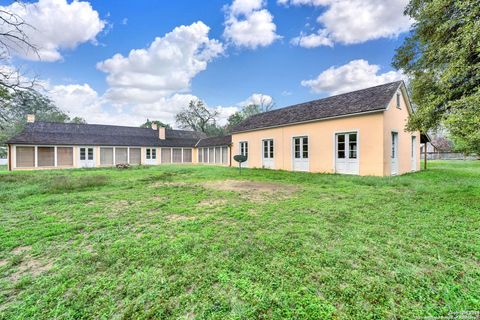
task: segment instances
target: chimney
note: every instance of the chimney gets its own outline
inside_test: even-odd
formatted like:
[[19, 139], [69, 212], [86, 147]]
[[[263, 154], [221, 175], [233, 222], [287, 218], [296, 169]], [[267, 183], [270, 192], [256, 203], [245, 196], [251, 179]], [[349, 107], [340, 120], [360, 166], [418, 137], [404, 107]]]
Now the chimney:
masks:
[[155, 123], [151, 123], [151, 127], [153, 130], [157, 130], [158, 128], [157, 124]]
[[160, 127], [159, 130], [159, 139], [161, 140], [165, 140], [166, 138], [166, 128], [164, 127]]
[[28, 114], [27, 117], [27, 123], [34, 123], [35, 121], [35, 115], [33, 114]]

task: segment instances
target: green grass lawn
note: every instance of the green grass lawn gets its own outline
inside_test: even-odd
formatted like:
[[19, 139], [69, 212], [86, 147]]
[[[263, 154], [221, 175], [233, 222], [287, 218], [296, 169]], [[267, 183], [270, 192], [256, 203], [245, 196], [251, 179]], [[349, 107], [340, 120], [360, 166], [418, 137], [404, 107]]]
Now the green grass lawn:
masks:
[[392, 178], [357, 177], [245, 169], [240, 177], [236, 169], [204, 166], [167, 166], [135, 168], [127, 170], [104, 169], [0, 173], [0, 319], [138, 319], [250, 319], [254, 318], [335, 319], [410, 319], [423, 316], [447, 316], [450, 312], [480, 311], [480, 162], [432, 162], [429, 171]]

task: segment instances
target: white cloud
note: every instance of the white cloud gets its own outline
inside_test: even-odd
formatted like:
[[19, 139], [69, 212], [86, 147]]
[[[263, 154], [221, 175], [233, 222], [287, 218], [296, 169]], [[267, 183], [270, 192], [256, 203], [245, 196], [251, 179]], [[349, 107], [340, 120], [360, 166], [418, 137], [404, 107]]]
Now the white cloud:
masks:
[[304, 35], [303, 33], [298, 37], [293, 38], [290, 43], [294, 45], [297, 45], [306, 48], [312, 48], [322, 46], [326, 46], [333, 47], [334, 43], [333, 42], [329, 37], [327, 32], [324, 30], [319, 30], [318, 33], [314, 34]]
[[[404, 9], [408, 3], [408, 0], [392, 0], [388, 1], [382, 0], [278, 0], [277, 3], [284, 5], [309, 5], [326, 7], [323, 13], [318, 17], [317, 21], [321, 26], [317, 33], [306, 36], [307, 40], [303, 42], [294, 40], [294, 43], [308, 48], [324, 45], [330, 46], [334, 43], [351, 44], [362, 43], [371, 40], [382, 38], [390, 38], [398, 36], [401, 33], [409, 30], [412, 22], [410, 18], [403, 15]], [[299, 36], [297, 40], [305, 39], [305, 37]]]
[[89, 41], [96, 44], [96, 35], [103, 30], [105, 26], [105, 21], [100, 20], [98, 12], [93, 9], [89, 2], [79, 1], [74, 1], [68, 4], [66, 0], [40, 0], [35, 3], [14, 3], [6, 7], [0, 7], [3, 10], [14, 13], [19, 16], [27, 23], [34, 27], [24, 27], [23, 29], [32, 44], [38, 48], [38, 56], [35, 52], [24, 46], [20, 48], [14, 53], [24, 58], [32, 60], [55, 61], [62, 59], [61, 51], [65, 49], [75, 49], [78, 45]]
[[110, 86], [106, 96], [117, 103], [151, 103], [179, 92], [185, 92], [189, 90], [191, 81], [199, 72], [204, 71], [211, 60], [223, 53], [224, 47], [219, 41], [208, 38], [209, 27], [200, 21], [188, 26], [181, 26], [162, 37], [157, 37], [148, 48], [131, 50], [127, 57], [117, 53], [111, 58], [97, 64], [98, 69], [108, 74], [107, 81]]
[[258, 93], [254, 93], [249, 97], [245, 100], [237, 104], [240, 106], [254, 105], [258, 105], [263, 106], [272, 104], [274, 101], [272, 97], [268, 95]]
[[267, 46], [271, 44], [276, 40], [280, 38], [276, 33], [276, 26], [273, 20], [273, 16], [265, 7], [266, 3], [262, 0], [234, 0], [231, 6], [226, 7], [226, 16], [224, 36], [228, 41], [239, 47], [244, 47], [254, 49]]
[[309, 80], [302, 80], [300, 85], [311, 88], [312, 91], [318, 93], [326, 93], [333, 95], [356, 90], [395, 81], [400, 80], [404, 77], [401, 72], [391, 71], [384, 73], [379, 73], [380, 69], [380, 65], [369, 64], [368, 61], [360, 59], [351, 61], [348, 63], [339, 67], [335, 67], [333, 66], [319, 74], [317, 78]]

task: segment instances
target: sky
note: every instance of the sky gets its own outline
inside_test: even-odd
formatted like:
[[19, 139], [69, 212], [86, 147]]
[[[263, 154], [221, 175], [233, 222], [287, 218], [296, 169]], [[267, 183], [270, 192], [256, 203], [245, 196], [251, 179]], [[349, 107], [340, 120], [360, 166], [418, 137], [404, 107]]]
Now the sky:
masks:
[[40, 79], [41, 88], [59, 107], [70, 115], [83, 117], [89, 123], [138, 126], [147, 119], [163, 121], [175, 126], [175, 115], [192, 100], [202, 100], [209, 108], [220, 111], [220, 124], [225, 123], [227, 117], [246, 104], [273, 101], [278, 108], [401, 79], [402, 74], [391, 67], [392, 58], [411, 27], [412, 21], [402, 14], [408, 0], [221, 0], [196, 1], [106, 0], [85, 1], [47, 0], [29, 1], [23, 5], [10, 1], [0, 1], [1, 9], [16, 13], [35, 28], [25, 29], [29, 39], [39, 49], [36, 53], [21, 47], [12, 52], [11, 65], [22, 70], [26, 76]]

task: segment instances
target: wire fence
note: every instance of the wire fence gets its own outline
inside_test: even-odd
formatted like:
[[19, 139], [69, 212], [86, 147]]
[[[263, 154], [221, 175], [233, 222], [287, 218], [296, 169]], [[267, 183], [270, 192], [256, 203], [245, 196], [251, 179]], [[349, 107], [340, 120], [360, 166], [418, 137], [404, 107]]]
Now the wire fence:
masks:
[[[427, 160], [480, 160], [480, 156], [476, 155], [467, 155], [462, 153], [456, 152], [427, 152]], [[424, 155], [423, 152], [421, 158], [424, 159]]]

